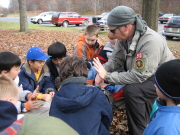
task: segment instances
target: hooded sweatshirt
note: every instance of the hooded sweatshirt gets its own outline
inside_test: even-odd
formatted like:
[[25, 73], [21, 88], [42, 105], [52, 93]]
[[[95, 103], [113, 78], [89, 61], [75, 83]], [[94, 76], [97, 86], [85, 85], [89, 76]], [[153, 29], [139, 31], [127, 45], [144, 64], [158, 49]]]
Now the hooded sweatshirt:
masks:
[[77, 56], [85, 58], [83, 59], [85, 60], [89, 60], [87, 61], [93, 60], [93, 58], [97, 57], [97, 56], [99, 53], [101, 49], [101, 45], [102, 46], [104, 45], [100, 44], [97, 42], [93, 45], [90, 45], [86, 43], [85, 38], [85, 34], [81, 34], [78, 38], [78, 42], [74, 47], [74, 56]]
[[62, 82], [62, 86], [60, 90], [55, 95], [52, 101], [49, 115], [57, 117], [63, 120], [67, 123], [73, 128], [81, 135], [107, 135], [109, 134], [108, 129], [111, 123], [112, 119], [112, 108], [107, 99], [103, 93], [99, 88], [93, 86], [89, 86], [85, 85], [86, 83], [86, 78], [84, 77], [74, 77], [66, 79]]
[[18, 113], [16, 107], [11, 102], [5, 101], [0, 100], [0, 132], [11, 125], [13, 122], [17, 120], [17, 117]]

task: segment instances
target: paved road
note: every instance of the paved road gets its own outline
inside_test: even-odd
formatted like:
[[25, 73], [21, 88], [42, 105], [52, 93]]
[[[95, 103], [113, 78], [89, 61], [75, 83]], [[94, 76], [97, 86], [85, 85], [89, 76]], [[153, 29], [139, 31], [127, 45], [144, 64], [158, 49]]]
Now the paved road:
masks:
[[[0, 21], [14, 22], [20, 22], [19, 17], [2, 17], [1, 19], [0, 17]], [[165, 24], [162, 24], [158, 23], [158, 33], [160, 33], [161, 34], [163, 30], [163, 28]], [[90, 21], [89, 25], [90, 24], [92, 24], [92, 16], [85, 16], [83, 17], [88, 17]], [[49, 23], [44, 23], [40, 25], [48, 25], [55, 26]], [[76, 26], [74, 25], [70, 25], [67, 27], [76, 27], [77, 28]], [[30, 21], [30, 17], [28, 17], [28, 23], [32, 23]], [[78, 28], [81, 28], [80, 25]], [[34, 24], [37, 25], [39, 24]]]

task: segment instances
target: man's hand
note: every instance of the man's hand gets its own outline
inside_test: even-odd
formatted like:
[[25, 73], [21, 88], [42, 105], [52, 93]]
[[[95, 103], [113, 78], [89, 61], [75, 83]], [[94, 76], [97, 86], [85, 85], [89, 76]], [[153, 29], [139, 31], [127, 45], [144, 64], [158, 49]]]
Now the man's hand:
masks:
[[98, 75], [100, 74], [97, 74], [95, 78], [95, 85], [98, 86], [105, 81]]
[[104, 80], [107, 73], [107, 72], [103, 66], [100, 62], [98, 58], [99, 57], [97, 57], [93, 59], [94, 61], [93, 60], [94, 67], [98, 74], [100, 78]]

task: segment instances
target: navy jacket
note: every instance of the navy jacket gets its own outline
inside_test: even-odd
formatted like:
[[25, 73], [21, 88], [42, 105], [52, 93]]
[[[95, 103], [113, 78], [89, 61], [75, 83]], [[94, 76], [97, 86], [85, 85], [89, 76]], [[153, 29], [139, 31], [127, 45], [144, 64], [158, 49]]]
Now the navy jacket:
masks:
[[7, 128], [8, 127], [15, 121], [17, 120], [17, 117], [18, 113], [16, 107], [11, 102], [5, 101], [0, 100], [0, 132]]
[[56, 92], [55, 96], [52, 101], [50, 109], [50, 115], [61, 119], [67, 123], [81, 135], [108, 135], [110, 134], [108, 130], [112, 121], [113, 114], [112, 113], [112, 108], [104, 94], [100, 89], [94, 86], [89, 86], [85, 85], [86, 83], [86, 78], [84, 77], [73, 77], [67, 79], [62, 82], [62, 86], [60, 90]]
[[59, 74], [55, 64], [54, 64], [50, 58], [49, 57], [46, 61], [46, 65], [48, 66], [50, 73], [51, 76], [54, 84], [55, 86], [55, 80], [58, 76], [59, 78]]
[[36, 88], [38, 84], [39, 86], [39, 92], [44, 93], [45, 93], [45, 92], [48, 88], [52, 88], [54, 89], [55, 87], [52, 81], [52, 78], [50, 76], [49, 70], [47, 66], [48, 65], [44, 65], [39, 79], [37, 83], [36, 81], [34, 73], [30, 68], [28, 63], [25, 63], [21, 68], [21, 70], [19, 74], [19, 84], [22, 84], [23, 89], [28, 90], [32, 92], [33, 92], [35, 88]]

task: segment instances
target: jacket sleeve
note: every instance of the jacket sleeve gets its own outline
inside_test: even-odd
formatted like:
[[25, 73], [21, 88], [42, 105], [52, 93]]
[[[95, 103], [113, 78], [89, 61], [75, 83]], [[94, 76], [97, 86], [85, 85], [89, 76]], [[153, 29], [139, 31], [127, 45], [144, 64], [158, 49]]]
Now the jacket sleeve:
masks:
[[19, 101], [17, 101], [16, 106], [18, 113], [21, 113], [21, 102]]
[[126, 58], [125, 54], [126, 55], [124, 52], [125, 50], [122, 46], [120, 42], [117, 42], [114, 49], [112, 53], [112, 57], [109, 59], [107, 60], [109, 61], [104, 64], [104, 69], [105, 67], [106, 71], [111, 72], [116, 71], [121, 67], [123, 66]]
[[34, 85], [33, 85], [31, 81], [30, 83], [30, 80], [28, 76], [22, 71], [21, 71], [18, 76], [19, 76], [19, 84], [21, 84], [24, 91], [25, 90], [30, 90], [28, 91], [33, 92], [34, 90]]
[[110, 126], [113, 118], [113, 114], [112, 107], [108, 101], [106, 97], [103, 92], [100, 91], [100, 93], [101, 97], [98, 99], [103, 100], [98, 103], [101, 103], [102, 110], [101, 113], [102, 116], [101, 121], [108, 130]]
[[74, 56], [83, 57], [84, 60], [87, 60], [86, 50], [86, 46], [84, 42], [83, 41], [79, 41], [75, 46], [74, 44]]
[[44, 79], [43, 84], [39, 86], [41, 87], [42, 85], [42, 88], [40, 88], [40, 92], [45, 93], [48, 88], [51, 88], [55, 90], [55, 86], [53, 82], [51, 77], [49, 76], [45, 76]]

